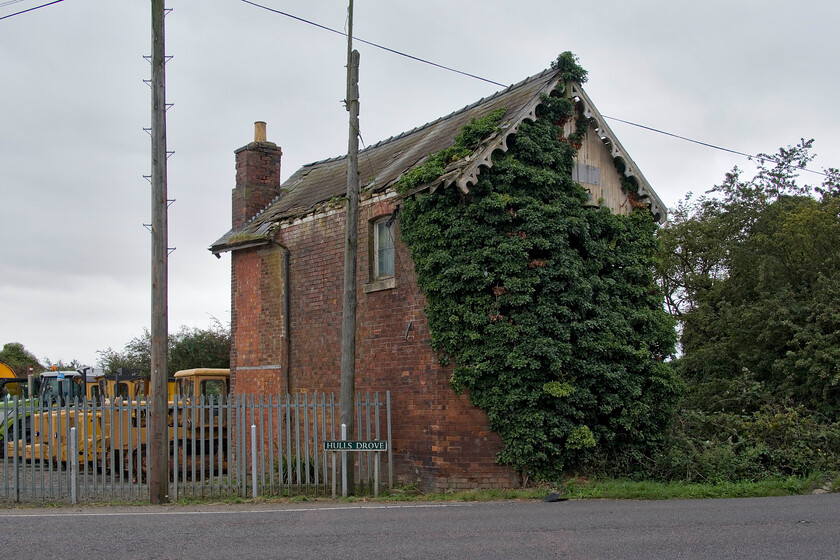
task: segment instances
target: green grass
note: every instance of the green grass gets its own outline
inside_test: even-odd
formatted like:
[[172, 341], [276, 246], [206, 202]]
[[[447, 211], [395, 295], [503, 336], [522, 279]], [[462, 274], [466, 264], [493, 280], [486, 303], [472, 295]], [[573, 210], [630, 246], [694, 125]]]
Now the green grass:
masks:
[[[397, 490], [376, 500], [383, 501], [481, 501], [504, 500], [528, 500], [541, 499], [551, 493], [557, 493], [568, 499], [621, 499], [644, 500], [732, 498], [743, 497], [764, 497], [805, 494], [821, 488], [831, 491], [840, 491], [840, 485], [835, 487], [832, 476], [817, 474], [806, 478], [794, 477], [771, 479], [749, 482], [694, 483], [639, 481], [614, 479], [594, 480], [574, 478], [559, 484], [525, 489], [495, 490], [481, 490], [422, 494], [412, 487]], [[345, 500], [368, 500], [371, 498], [348, 498]]]
[[[481, 502], [507, 500], [540, 500], [551, 493], [558, 493], [564, 498], [580, 500], [586, 499], [645, 500], [763, 497], [805, 494], [820, 489], [833, 492], [840, 491], [840, 485], [834, 482], [834, 476], [820, 473], [807, 478], [795, 477], [772, 479], [753, 482], [727, 482], [702, 484], [670, 483], [608, 479], [591, 479], [573, 478], [561, 483], [521, 489], [493, 489], [423, 493], [412, 485], [399, 487], [376, 498], [369, 495], [355, 496], [333, 500], [329, 497], [298, 496], [246, 498], [237, 496], [208, 498], [185, 497], [173, 502], [173, 507], [184, 506], [218, 504], [256, 504], [313, 502], [317, 503], [334, 502], [344, 503]], [[149, 505], [148, 501], [142, 502], [121, 501], [117, 502], [86, 502], [73, 507]], [[0, 508], [35, 507], [65, 507], [67, 503], [38, 503], [0, 504]]]
[[595, 480], [591, 481], [571, 479], [557, 489], [565, 497], [572, 499], [625, 499], [648, 500], [717, 498], [762, 497], [805, 494], [825, 485], [825, 476], [816, 475], [808, 478], [794, 477], [764, 480], [752, 482], [690, 483], [668, 483], [645, 481], [611, 480]]
[[[469, 502], [477, 501], [514, 500], [527, 500], [542, 499], [553, 491], [547, 487], [538, 488], [516, 489], [488, 489], [426, 493], [422, 493], [413, 489], [407, 490], [399, 489], [375, 499], [371, 498], [366, 499], [377, 501], [385, 501], [389, 502], [400, 501], [410, 502], [451, 501]], [[354, 498], [346, 498], [350, 500]]]

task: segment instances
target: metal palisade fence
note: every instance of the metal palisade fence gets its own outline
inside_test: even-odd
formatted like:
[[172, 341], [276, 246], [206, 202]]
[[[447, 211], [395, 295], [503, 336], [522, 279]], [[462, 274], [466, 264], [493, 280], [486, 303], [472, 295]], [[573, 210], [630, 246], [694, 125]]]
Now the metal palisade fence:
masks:
[[[341, 480], [340, 452], [326, 451], [324, 443], [340, 439], [338, 403], [332, 394], [298, 394], [294, 395], [241, 395], [200, 397], [196, 403], [180, 397], [169, 404], [169, 494], [171, 501], [186, 497], [336, 495], [336, 480]], [[146, 430], [150, 402], [125, 400], [60, 402], [51, 405], [15, 398], [0, 403], [2, 447], [0, 461], [0, 499], [9, 502], [39, 501], [58, 502], [149, 500], [147, 470], [150, 433]], [[350, 452], [358, 492], [377, 495], [380, 490], [393, 484], [390, 408], [390, 394], [386, 392], [383, 400], [378, 394], [356, 394], [356, 439], [383, 442], [387, 451]]]

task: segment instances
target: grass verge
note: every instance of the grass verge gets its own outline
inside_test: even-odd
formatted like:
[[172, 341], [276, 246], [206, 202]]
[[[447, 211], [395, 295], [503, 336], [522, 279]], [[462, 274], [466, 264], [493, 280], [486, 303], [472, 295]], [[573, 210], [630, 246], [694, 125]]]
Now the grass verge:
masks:
[[[552, 493], [556, 493], [567, 499], [617, 499], [647, 500], [764, 497], [806, 494], [814, 491], [829, 492], [840, 491], [840, 484], [835, 483], [835, 476], [821, 473], [806, 478], [796, 477], [769, 479], [753, 482], [729, 482], [698, 484], [606, 479], [592, 479], [574, 478], [558, 484], [521, 489], [494, 489], [424, 493], [411, 486], [397, 488], [377, 498], [370, 496], [355, 496], [334, 500], [342, 503], [445, 502], [469, 502], [511, 500], [540, 500]], [[236, 496], [208, 498], [184, 498], [172, 502], [172, 506], [185, 506], [219, 504], [238, 504], [316, 502], [332, 502], [330, 497], [299, 496], [247, 498]], [[24, 507], [66, 507], [66, 503], [40, 503], [0, 504], [0, 508], [6, 509]], [[121, 502], [117, 503], [101, 502], [79, 504], [79, 506], [149, 505], [148, 502]]]
[[827, 478], [821, 474], [805, 478], [795, 477], [772, 479], [750, 482], [690, 483], [669, 483], [646, 481], [608, 480], [587, 480], [571, 479], [559, 487], [559, 493], [570, 499], [625, 499], [648, 500], [754, 497], [765, 497], [804, 494], [825, 486]]

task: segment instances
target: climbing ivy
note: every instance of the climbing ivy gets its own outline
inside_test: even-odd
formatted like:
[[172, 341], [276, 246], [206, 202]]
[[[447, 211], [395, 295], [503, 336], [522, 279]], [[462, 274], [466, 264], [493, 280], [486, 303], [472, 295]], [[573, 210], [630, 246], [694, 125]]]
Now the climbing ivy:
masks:
[[456, 137], [452, 146], [431, 155], [423, 164], [411, 170], [402, 177], [396, 187], [399, 192], [404, 193], [417, 186], [427, 184], [443, 174], [447, 165], [470, 155], [482, 140], [497, 130], [499, 123], [506, 113], [506, 108], [501, 108], [489, 113], [480, 119], [474, 118], [461, 131]]
[[574, 54], [569, 51], [565, 51], [559, 55], [557, 59], [550, 64], [552, 68], [559, 71], [563, 81], [575, 81], [581, 84], [587, 81], [588, 72], [579, 65], [579, 60]]
[[[497, 460], [529, 476], [550, 480], [571, 469], [599, 468], [619, 455], [640, 457], [658, 443], [671, 414], [677, 384], [670, 366], [662, 360], [674, 351], [674, 327], [663, 308], [651, 274], [656, 225], [648, 211], [635, 211], [629, 216], [614, 215], [607, 209], [584, 208], [587, 192], [571, 178], [576, 143], [562, 136], [564, 122], [578, 118], [577, 132], [586, 128], [572, 101], [562, 96], [545, 96], [534, 121], [523, 122], [516, 135], [509, 137], [507, 153], [495, 155], [491, 169], [484, 169], [467, 196], [453, 188], [420, 193], [403, 201], [401, 216], [402, 238], [410, 248], [419, 285], [426, 297], [433, 346], [443, 364], [454, 364], [450, 380], [455, 391], [468, 391], [471, 403], [487, 412], [491, 427], [505, 442]], [[406, 175], [397, 188], [404, 192], [435, 179], [452, 159], [463, 158], [498, 125], [504, 110], [469, 124], [452, 147], [432, 156], [426, 164]], [[585, 79], [585, 70], [567, 65], [571, 53], [562, 54], [557, 64], [574, 79]]]

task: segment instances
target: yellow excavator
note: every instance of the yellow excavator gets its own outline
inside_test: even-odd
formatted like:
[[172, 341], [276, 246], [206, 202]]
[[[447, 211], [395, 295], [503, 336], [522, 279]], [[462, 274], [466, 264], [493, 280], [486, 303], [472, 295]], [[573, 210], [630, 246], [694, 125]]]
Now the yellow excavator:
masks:
[[15, 373], [11, 368], [11, 367], [4, 363], [0, 361], [0, 379], [11, 378], [16, 379], [17, 377]]

